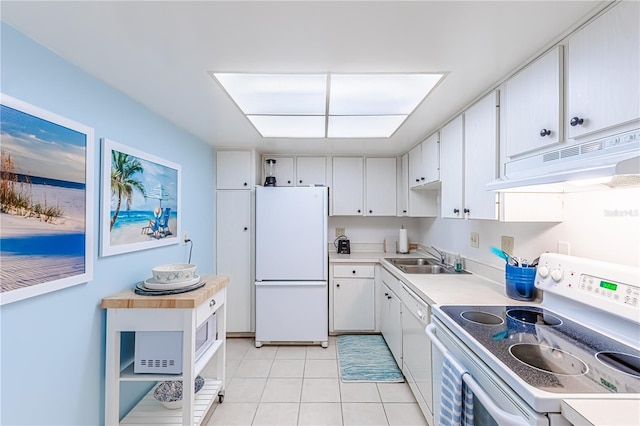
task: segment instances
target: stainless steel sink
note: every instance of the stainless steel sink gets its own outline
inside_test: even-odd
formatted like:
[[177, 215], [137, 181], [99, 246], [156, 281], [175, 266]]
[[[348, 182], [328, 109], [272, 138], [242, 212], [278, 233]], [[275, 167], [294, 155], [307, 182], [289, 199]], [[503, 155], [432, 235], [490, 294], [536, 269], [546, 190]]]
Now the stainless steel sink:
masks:
[[386, 258], [386, 260], [395, 265], [395, 266], [400, 265], [434, 265], [439, 263], [436, 259], [428, 258]]
[[403, 272], [409, 274], [468, 274], [468, 272], [464, 271], [457, 272], [451, 267], [447, 265], [442, 265], [438, 260], [431, 258], [386, 258], [386, 260]]

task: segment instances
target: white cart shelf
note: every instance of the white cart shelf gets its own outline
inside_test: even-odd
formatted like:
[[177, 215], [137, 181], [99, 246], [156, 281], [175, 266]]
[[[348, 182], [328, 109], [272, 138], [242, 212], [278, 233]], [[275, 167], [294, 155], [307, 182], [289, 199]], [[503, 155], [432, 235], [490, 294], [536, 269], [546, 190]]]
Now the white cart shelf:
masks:
[[[101, 306], [107, 310], [105, 386], [105, 425], [125, 424], [130, 425], [200, 425], [205, 418], [216, 397], [222, 400], [224, 393], [225, 374], [226, 330], [226, 288], [229, 278], [221, 276], [204, 276], [205, 286], [195, 291], [169, 296], [145, 296], [137, 295], [131, 290], [126, 290], [103, 299]], [[134, 374], [132, 362], [122, 368], [120, 356], [121, 333], [137, 331], [179, 331], [183, 333], [183, 373], [179, 375], [157, 374]], [[183, 408], [170, 411], [153, 398], [153, 388], [145, 396], [119, 423], [120, 383], [130, 381], [148, 381], [183, 380], [185, 384], [183, 388]], [[195, 336], [197, 327], [215, 312], [218, 340], [202, 354], [199, 360], [195, 361]], [[212, 358], [217, 355], [216, 378], [205, 378], [205, 385], [197, 394], [193, 393], [195, 378]]]

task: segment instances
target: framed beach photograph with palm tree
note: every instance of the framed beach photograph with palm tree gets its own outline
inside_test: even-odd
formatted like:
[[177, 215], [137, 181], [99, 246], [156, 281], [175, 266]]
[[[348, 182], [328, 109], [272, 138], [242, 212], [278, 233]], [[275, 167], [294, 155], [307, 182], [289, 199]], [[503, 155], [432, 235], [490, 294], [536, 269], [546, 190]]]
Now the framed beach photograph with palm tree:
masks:
[[94, 207], [94, 132], [92, 128], [4, 94], [0, 94], [0, 164], [0, 305], [14, 302], [91, 281], [93, 277]]
[[101, 241], [101, 256], [107, 256], [179, 243], [180, 233], [180, 195], [181, 167], [180, 165], [107, 139], [102, 138], [101, 215], [100, 223]]

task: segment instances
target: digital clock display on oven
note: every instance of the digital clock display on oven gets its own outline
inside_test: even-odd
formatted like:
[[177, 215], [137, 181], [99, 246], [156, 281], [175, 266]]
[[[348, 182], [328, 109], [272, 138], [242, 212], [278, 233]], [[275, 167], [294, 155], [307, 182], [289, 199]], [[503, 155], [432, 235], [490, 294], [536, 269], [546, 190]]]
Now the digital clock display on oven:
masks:
[[614, 291], [616, 291], [618, 285], [614, 283], [605, 281], [601, 281], [600, 283], [600, 287], [606, 289]]

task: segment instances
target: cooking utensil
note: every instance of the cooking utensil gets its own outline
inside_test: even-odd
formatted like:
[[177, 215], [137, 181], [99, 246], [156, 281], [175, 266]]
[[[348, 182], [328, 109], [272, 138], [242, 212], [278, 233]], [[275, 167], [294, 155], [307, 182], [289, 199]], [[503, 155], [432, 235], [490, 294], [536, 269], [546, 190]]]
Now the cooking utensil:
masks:
[[498, 249], [497, 247], [491, 246], [490, 249], [492, 253], [503, 259], [508, 263], [515, 265], [513, 266], [517, 266], [519, 265], [518, 261], [507, 253], [502, 250]]

